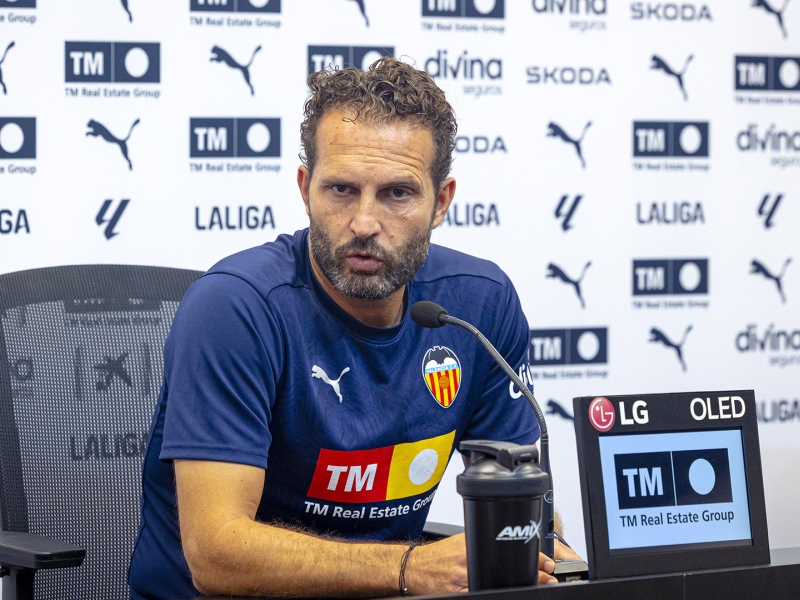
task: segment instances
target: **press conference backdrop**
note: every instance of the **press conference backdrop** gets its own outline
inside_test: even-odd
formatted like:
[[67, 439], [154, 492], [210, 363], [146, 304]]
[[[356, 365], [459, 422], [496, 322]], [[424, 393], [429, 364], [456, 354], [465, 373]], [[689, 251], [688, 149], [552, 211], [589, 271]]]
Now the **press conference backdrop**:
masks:
[[[324, 67], [363, 66], [388, 53], [428, 71], [447, 94], [460, 120], [453, 174], [459, 180], [455, 201], [433, 241], [498, 262], [515, 283], [531, 327], [530, 367], [519, 374], [533, 380], [551, 430], [557, 508], [566, 520], [566, 536], [583, 553], [582, 522], [571, 406], [572, 396], [708, 389], [754, 388], [757, 394], [771, 545], [800, 545], [796, 500], [800, 490], [800, 252], [800, 4], [779, 0], [727, 0], [644, 2], [611, 0], [133, 0], [0, 0], [0, 272], [74, 263], [127, 263], [205, 269], [224, 256], [307, 225], [295, 179], [307, 73]], [[431, 512], [432, 519], [458, 523], [462, 517], [453, 479], [461, 467], [457, 460], [450, 465]], [[16, 378], [34, 377], [22, 365], [11, 365]]]

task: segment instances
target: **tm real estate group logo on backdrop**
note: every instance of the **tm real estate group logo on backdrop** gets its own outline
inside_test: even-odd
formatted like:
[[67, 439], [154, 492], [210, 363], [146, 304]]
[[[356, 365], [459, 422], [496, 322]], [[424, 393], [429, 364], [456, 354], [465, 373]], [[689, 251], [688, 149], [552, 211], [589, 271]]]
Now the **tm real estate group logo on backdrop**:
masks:
[[736, 55], [733, 75], [734, 79], [735, 101], [739, 104], [762, 106], [788, 106], [800, 108], [800, 56], [774, 56]]
[[24, 10], [17, 12], [13, 10], [5, 11], [1, 9], [36, 9], [36, 0], [0, 0], [0, 26], [7, 23], [12, 26], [19, 25], [34, 25], [37, 21], [37, 17], [34, 10]]
[[36, 117], [0, 117], [0, 179], [4, 176], [31, 176], [36, 174], [37, 170], [35, 161], [36, 157]]
[[473, 33], [505, 33], [505, 0], [422, 0], [422, 31]]
[[70, 84], [77, 83], [90, 85], [74, 86], [69, 85], [65, 87], [66, 97], [138, 98], [145, 97], [157, 99], [160, 97], [160, 42], [110, 42], [66, 41], [64, 58], [65, 76], [65, 83]]
[[547, 329], [530, 330], [529, 359], [532, 379], [552, 379], [550, 380], [608, 378], [608, 327], [584, 327], [582, 328]]
[[345, 68], [356, 68], [365, 70], [375, 61], [385, 56], [393, 57], [395, 49], [391, 46], [342, 46], [320, 45], [308, 45], [307, 73], [310, 74], [324, 69], [337, 70]]
[[632, 280], [633, 308], [649, 310], [704, 309], [709, 308], [709, 258], [675, 259], [634, 259], [632, 266]]
[[664, 121], [633, 121], [633, 166], [636, 171], [649, 172], [656, 171], [678, 173], [688, 171], [698, 171], [707, 172], [709, 168], [709, 123], [700, 121], [692, 122]]
[[279, 17], [281, 10], [281, 0], [190, 0], [190, 25], [194, 27], [223, 28], [280, 28], [282, 23]]

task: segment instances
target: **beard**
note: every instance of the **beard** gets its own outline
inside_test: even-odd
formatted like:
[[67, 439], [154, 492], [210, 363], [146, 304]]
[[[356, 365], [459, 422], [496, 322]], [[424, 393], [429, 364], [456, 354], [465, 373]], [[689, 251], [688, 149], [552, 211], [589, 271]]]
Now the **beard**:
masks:
[[[364, 238], [356, 237], [335, 249], [327, 230], [310, 215], [309, 243], [312, 255], [323, 274], [332, 284], [337, 291], [347, 297], [365, 300], [376, 300], [385, 299], [407, 284], [423, 265], [428, 253], [432, 230], [430, 226], [419, 231], [411, 232], [404, 245], [397, 252], [391, 252], [382, 247], [374, 237]], [[347, 263], [347, 256], [352, 253], [373, 255], [382, 261], [376, 269], [367, 271], [353, 269]]]

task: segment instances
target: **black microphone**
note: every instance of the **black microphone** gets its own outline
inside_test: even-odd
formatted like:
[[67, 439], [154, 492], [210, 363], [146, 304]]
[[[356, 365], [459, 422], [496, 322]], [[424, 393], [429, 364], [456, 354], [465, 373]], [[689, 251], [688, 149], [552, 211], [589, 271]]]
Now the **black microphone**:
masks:
[[452, 324], [467, 330], [474, 335], [496, 362], [510, 378], [525, 397], [534, 411], [540, 428], [541, 468], [549, 477], [548, 489], [544, 499], [542, 519], [547, 528], [544, 540], [544, 552], [549, 558], [554, 558], [554, 511], [552, 478], [549, 455], [549, 436], [544, 416], [536, 399], [503, 357], [480, 331], [472, 325], [460, 319], [450, 316], [444, 308], [433, 302], [427, 301], [419, 301], [412, 306], [410, 312], [412, 320], [419, 326], [429, 328], [438, 328], [448, 324]]

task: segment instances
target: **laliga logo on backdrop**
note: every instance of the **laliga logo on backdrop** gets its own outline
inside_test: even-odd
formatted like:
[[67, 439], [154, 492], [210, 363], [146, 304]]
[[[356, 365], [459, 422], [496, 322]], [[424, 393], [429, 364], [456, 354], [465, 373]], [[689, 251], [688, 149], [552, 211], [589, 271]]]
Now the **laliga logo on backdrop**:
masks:
[[563, 195], [560, 200], [557, 206], [554, 214], [556, 219], [559, 219], [563, 216], [561, 227], [564, 232], [566, 232], [573, 227], [570, 223], [576, 209], [582, 198], [582, 195], [576, 195], [567, 209], [566, 207], [569, 197], [568, 195]]
[[777, 194], [771, 205], [771, 209], [767, 207], [770, 200], [770, 194], [765, 194], [765, 195], [760, 204], [757, 212], [758, 216], [765, 217], [764, 222], [765, 229], [769, 229], [773, 226], [772, 219], [783, 197], [783, 194]]
[[735, 60], [734, 81], [736, 90], [763, 91], [800, 91], [800, 56], [742, 56], [736, 55]]
[[308, 45], [308, 75], [324, 69], [338, 70], [352, 67], [365, 70], [375, 61], [385, 56], [394, 56], [394, 47], [386, 46], [382, 47], [366, 46], [332, 46]]
[[106, 214], [113, 204], [113, 200], [107, 198], [103, 203], [96, 217], [95, 221], [98, 226], [102, 226], [104, 223], [108, 223], [104, 231], [104, 234], [107, 240], [111, 240], [115, 236], [119, 234], [114, 231], [123, 213], [130, 201], [129, 199], [122, 199], [110, 219], [105, 218]]
[[160, 83], [160, 43], [98, 42], [74, 42], [66, 41], [65, 46], [65, 82], [102, 83]]
[[761, 8], [766, 12], [775, 16], [778, 22], [778, 24], [782, 32], [784, 40], [787, 36], [787, 32], [784, 26], [783, 19], [783, 14], [788, 4], [789, 0], [784, 0], [783, 6], [779, 10], [774, 8], [765, 0], [753, 0], [752, 7]]
[[709, 154], [709, 122], [666, 122], [656, 121], [652, 122], [636, 121], [633, 124], [633, 157], [670, 157], [683, 158], [698, 157], [707, 158]]
[[36, 159], [36, 117], [0, 117], [0, 160], [7, 159]]
[[590, 404], [589, 409], [589, 415], [590, 421], [594, 428], [601, 432], [605, 432], [611, 429], [615, 420], [615, 413], [614, 408], [610, 401], [602, 396], [594, 399]]

